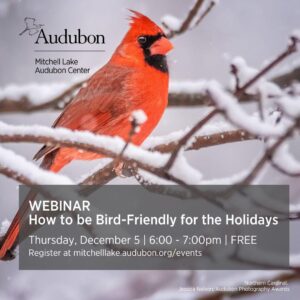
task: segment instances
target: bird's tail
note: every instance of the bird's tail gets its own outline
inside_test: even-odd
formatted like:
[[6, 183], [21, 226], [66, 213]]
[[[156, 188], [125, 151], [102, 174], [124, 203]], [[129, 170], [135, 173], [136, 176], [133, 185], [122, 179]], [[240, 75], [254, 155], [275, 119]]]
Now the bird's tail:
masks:
[[1, 243], [0, 254], [0, 260], [9, 260], [13, 258], [14, 258], [13, 252], [19, 242], [19, 236], [20, 228], [26, 219], [25, 217], [27, 214], [29, 201], [34, 199], [36, 197], [37, 193], [36, 191], [32, 190], [30, 190], [21, 206], [15, 216], [7, 232], [0, 243]]
[[[20, 234], [20, 228], [24, 225], [27, 218], [29, 207], [29, 201], [34, 200], [38, 192], [32, 189], [31, 189], [27, 195], [21, 206], [15, 216], [9, 228], [6, 233], [2, 238], [0, 236], [0, 260], [9, 260], [15, 258], [13, 253], [20, 241], [19, 232]], [[41, 167], [46, 170], [57, 171], [54, 165], [54, 161], [55, 153], [50, 153], [44, 157]]]

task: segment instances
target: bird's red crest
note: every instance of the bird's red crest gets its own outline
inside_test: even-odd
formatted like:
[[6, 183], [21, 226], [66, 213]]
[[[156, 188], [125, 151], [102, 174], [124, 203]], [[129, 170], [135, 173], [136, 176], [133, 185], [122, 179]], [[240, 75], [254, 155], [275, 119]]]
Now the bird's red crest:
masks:
[[163, 30], [155, 23], [150, 19], [144, 15], [138, 12], [133, 10], [129, 10], [132, 14], [130, 17], [130, 23], [131, 29], [132, 31], [141, 33], [145, 34], [154, 35], [158, 33], [163, 33]]

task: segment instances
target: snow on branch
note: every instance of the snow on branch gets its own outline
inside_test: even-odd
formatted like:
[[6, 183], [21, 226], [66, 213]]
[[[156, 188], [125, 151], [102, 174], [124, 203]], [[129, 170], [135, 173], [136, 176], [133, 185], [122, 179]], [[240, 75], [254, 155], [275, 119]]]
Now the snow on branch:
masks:
[[53, 98], [55, 98], [62, 94], [68, 87], [67, 83], [43, 83], [39, 84], [35, 83], [28, 83], [30, 84], [22, 85], [10, 84], [0, 89], [0, 99], [4, 99], [2, 101], [6, 99], [11, 99], [17, 101], [21, 101], [24, 99], [30, 99], [32, 104], [36, 105], [47, 102]]
[[63, 184], [67, 185], [74, 184], [72, 180], [67, 177], [63, 175], [59, 175], [42, 169], [32, 163], [28, 161], [23, 157], [17, 154], [10, 150], [0, 147], [0, 173], [17, 180], [24, 184], [29, 185], [34, 185], [32, 184], [41, 185], [45, 185], [49, 184], [58, 185]]
[[249, 88], [254, 86], [260, 80], [270, 71], [275, 67], [278, 65], [288, 57], [297, 52], [297, 47], [300, 41], [297, 37], [296, 39], [293, 35], [291, 35], [290, 40], [285, 50], [281, 53], [274, 59], [257, 73], [257, 74], [247, 81], [235, 92], [235, 96], [238, 97], [242, 95], [247, 92]]
[[231, 94], [226, 91], [215, 81], [211, 81], [208, 86], [208, 92], [211, 97], [216, 105], [223, 113], [234, 125], [251, 133], [254, 135], [265, 136], [281, 136], [284, 131], [284, 127], [279, 125], [275, 127], [275, 126], [266, 122], [261, 121], [253, 116], [249, 116], [242, 108], [237, 99], [232, 96]]
[[[228, 122], [215, 121], [213, 124], [206, 124], [191, 138], [189, 142], [184, 148], [185, 151], [193, 150], [197, 150], [202, 148], [230, 143], [243, 141], [248, 140], [259, 139], [259, 137], [255, 136], [244, 130], [239, 129]], [[173, 132], [167, 135], [163, 136], [150, 137], [144, 142], [143, 147], [147, 149], [152, 149], [163, 153], [167, 152], [171, 152], [175, 149], [178, 142], [191, 128], [186, 128], [186, 129]]]
[[287, 126], [282, 134], [276, 138], [272, 139], [271, 143], [269, 143], [263, 153], [259, 155], [259, 156], [248, 170], [245, 170], [229, 177], [219, 179], [207, 180], [203, 180], [201, 183], [206, 185], [213, 184], [250, 185], [257, 178], [259, 174], [269, 161], [277, 170], [286, 175], [293, 176], [300, 176], [299, 169], [299, 162], [294, 159], [288, 152], [285, 144], [288, 139], [292, 137], [297, 128], [299, 128], [300, 124], [300, 120], [299, 118]]
[[[67, 147], [76, 147], [80, 149], [97, 153], [113, 158], [118, 158], [120, 153], [122, 152], [126, 144], [121, 138], [117, 137], [104, 136], [96, 135], [92, 133], [83, 131], [73, 131], [63, 128], [58, 128], [54, 129], [36, 125], [37, 126], [13, 126], [0, 122], [0, 126], [1, 142], [8, 142], [27, 141]], [[164, 154], [157, 152], [151, 152], [131, 144], [129, 144], [126, 150], [123, 154], [122, 161], [129, 163], [134, 163], [140, 168], [158, 175], [159, 176], [170, 176], [179, 181], [183, 181], [187, 184], [198, 184], [202, 178], [201, 173], [189, 165], [184, 158], [181, 158], [170, 172], [170, 175], [160, 171], [160, 168], [165, 165], [169, 158], [169, 154]]]
[[[237, 93], [250, 79], [254, 78], [259, 73], [257, 69], [249, 66], [248, 65], [244, 58], [240, 57], [235, 57], [231, 63], [231, 73], [233, 76], [232, 80], [230, 84], [230, 89]], [[267, 81], [262, 75], [257, 81], [248, 88], [247, 93], [252, 95], [256, 95], [260, 92], [259, 88], [263, 85], [265, 90], [267, 90], [269, 95], [273, 97], [282, 94], [281, 88], [271, 81]]]
[[[32, 112], [50, 109], [59, 110], [64, 108], [67, 103], [72, 100], [77, 91], [87, 80], [83, 80], [72, 85], [66, 83], [38, 84], [10, 85], [0, 89], [0, 113], [25, 112]], [[194, 106], [204, 106], [213, 105], [212, 99], [206, 95], [206, 80], [196, 80], [192, 81], [188, 81], [171, 81], [169, 95], [169, 107]], [[270, 83], [273, 82], [281, 88], [290, 86], [295, 82], [300, 81], [300, 67], [296, 67], [288, 72], [273, 78]], [[251, 95], [244, 94], [237, 97], [241, 103], [258, 100], [258, 94]]]
[[[0, 89], [0, 113], [11, 112], [33, 112], [48, 109], [62, 109], [73, 98], [77, 91], [87, 80], [83, 80], [72, 85], [65, 83], [35, 84], [34, 83], [22, 85], [16, 85], [12, 84]], [[169, 92], [169, 101], [171, 106], [184, 106], [186, 101], [188, 105], [200, 105], [205, 103], [203, 98], [205, 94], [206, 80], [197, 80], [195, 81], [171, 81]]]
[[289, 151], [289, 147], [288, 143], [283, 143], [275, 152], [272, 159], [272, 165], [282, 173], [283, 173], [289, 176], [300, 176], [300, 162], [295, 159], [291, 154]]
[[176, 147], [172, 153], [165, 166], [164, 167], [165, 171], [171, 169], [180, 153], [180, 152], [187, 144], [194, 135], [207, 123], [219, 112], [215, 109], [212, 111], [203, 118], [193, 127], [185, 134], [181, 137], [177, 143]]
[[[125, 143], [121, 138], [108, 136], [96, 135], [87, 131], [74, 131], [64, 128], [51, 128], [37, 125], [27, 126], [20, 126], [8, 125], [0, 121], [1, 142], [15, 141], [19, 140], [40, 143], [54, 144], [54, 145], [70, 147], [77, 147], [83, 150], [94, 152], [113, 158], [117, 156], [124, 147]], [[130, 151], [127, 151], [127, 155], [130, 159], [134, 155], [145, 163], [151, 163], [154, 159], [154, 163], [158, 168], [166, 158], [165, 155], [148, 151], [132, 145], [129, 146]]]
[[185, 33], [185, 32], [194, 28], [199, 25], [202, 21], [210, 12], [217, 3], [217, 1], [215, 0], [210, 1], [209, 3], [202, 13], [199, 13], [205, 2], [204, 0], [196, 0], [183, 21], [171, 15], [166, 15], [162, 17], [162, 23], [164, 27], [168, 30], [167, 36], [170, 38]]
[[[78, 133], [74, 133], [74, 136], [70, 135], [68, 130], [62, 129], [53, 129], [41, 126], [20, 126], [10, 125], [0, 122], [0, 142], [32, 142], [52, 144], [59, 146], [67, 145], [81, 149], [91, 151], [95, 151], [98, 153], [106, 153], [109, 157], [108, 149], [105, 150], [101, 148], [91, 146], [90, 134], [82, 133], [78, 139]], [[199, 135], [194, 136], [188, 144], [185, 150], [195, 150], [211, 146], [220, 145], [225, 143], [236, 142], [258, 138], [242, 130], [235, 129], [227, 123], [220, 122], [213, 125], [206, 125], [199, 133]], [[148, 142], [143, 145], [151, 151], [157, 151], [163, 153], [169, 153], [174, 151], [177, 147], [178, 141], [189, 129], [173, 133], [167, 136], [150, 138]], [[89, 185], [94, 184], [106, 184], [117, 176], [115, 169], [115, 163], [113, 162], [102, 168], [98, 169], [82, 179], [81, 184]], [[123, 149], [118, 155], [123, 152], [125, 146], [123, 141], [114, 141], [117, 149], [116, 153], [110, 153], [112, 157], [117, 157], [118, 150]], [[167, 175], [162, 174], [159, 170], [159, 176], [166, 179]], [[101, 146], [106, 145], [107, 141], [104, 136], [104, 141], [101, 142]], [[108, 136], [110, 141], [115, 139]], [[95, 139], [102, 139], [98, 135]], [[155, 168], [153, 168], [154, 175], [156, 173]], [[67, 144], [65, 139], [70, 140]]]
[[83, 80], [72, 85], [64, 83], [38, 84], [33, 83], [19, 86], [12, 84], [0, 89], [0, 113], [7, 112], [33, 112], [48, 109], [60, 109], [64, 107], [64, 103], [67, 103], [72, 100], [76, 93], [78, 89], [82, 87], [86, 80]]
[[299, 118], [300, 116], [300, 97], [298, 96], [292, 98], [290, 97], [284, 96], [277, 99], [276, 98], [276, 102], [282, 110], [286, 115], [292, 118]]

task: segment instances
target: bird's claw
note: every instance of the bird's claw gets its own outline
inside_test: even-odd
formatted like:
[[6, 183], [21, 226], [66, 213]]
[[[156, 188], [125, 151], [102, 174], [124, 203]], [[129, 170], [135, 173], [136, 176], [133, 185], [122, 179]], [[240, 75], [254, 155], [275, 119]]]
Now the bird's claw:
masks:
[[119, 177], [124, 178], [126, 177], [123, 173], [123, 168], [124, 164], [123, 162], [119, 162], [114, 166], [114, 170], [116, 174]]

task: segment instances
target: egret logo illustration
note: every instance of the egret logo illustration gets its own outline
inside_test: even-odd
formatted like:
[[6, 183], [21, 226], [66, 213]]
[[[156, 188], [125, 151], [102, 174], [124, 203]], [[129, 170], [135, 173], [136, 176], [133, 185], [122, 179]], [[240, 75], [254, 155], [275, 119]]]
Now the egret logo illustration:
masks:
[[27, 33], [30, 36], [35, 36], [36, 38], [34, 43], [37, 44], [64, 44], [62, 45], [71, 44], [105, 44], [105, 36], [102, 34], [89, 34], [87, 35], [82, 33], [81, 28], [77, 29], [75, 33], [69, 33], [69, 30], [65, 28], [61, 34], [48, 34], [44, 28], [45, 24], [38, 24], [35, 18], [29, 17], [24, 18], [25, 28], [22, 32], [18, 33], [21, 36]]

